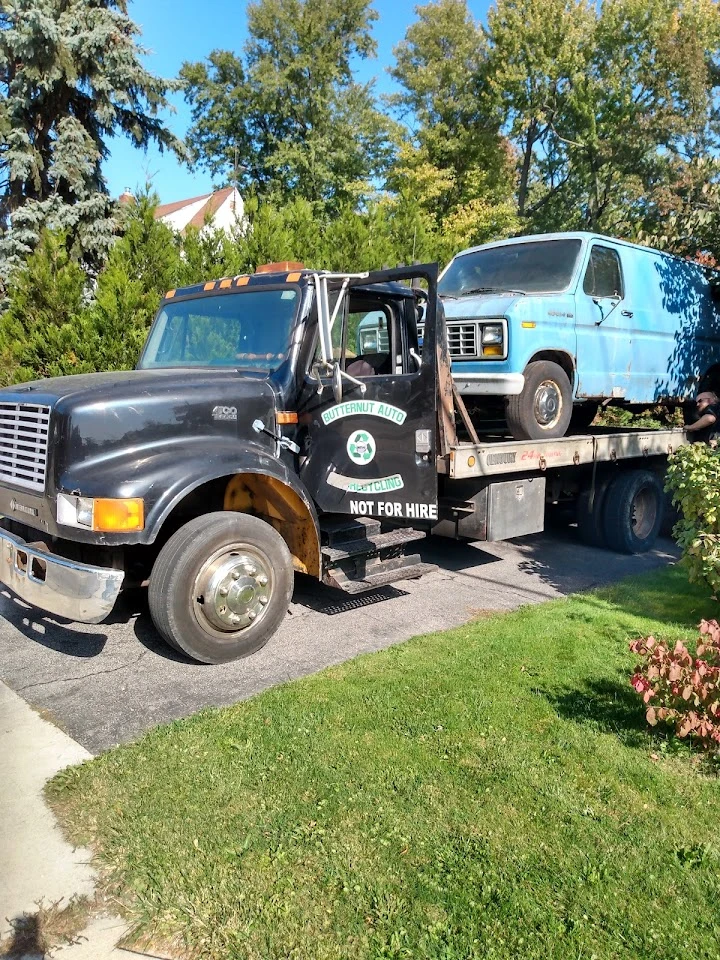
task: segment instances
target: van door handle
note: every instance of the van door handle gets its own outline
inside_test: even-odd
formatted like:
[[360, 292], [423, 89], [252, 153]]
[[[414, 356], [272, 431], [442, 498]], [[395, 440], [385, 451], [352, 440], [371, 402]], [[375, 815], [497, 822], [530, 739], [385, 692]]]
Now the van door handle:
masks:
[[629, 310], [625, 309], [621, 311], [621, 315], [628, 318], [632, 318], [634, 314], [632, 313], [634, 312]]

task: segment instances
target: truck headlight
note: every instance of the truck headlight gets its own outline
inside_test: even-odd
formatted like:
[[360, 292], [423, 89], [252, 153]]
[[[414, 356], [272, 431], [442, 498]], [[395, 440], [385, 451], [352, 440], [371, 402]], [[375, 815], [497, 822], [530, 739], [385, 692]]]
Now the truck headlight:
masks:
[[488, 324], [483, 326], [482, 333], [482, 345], [502, 344], [503, 340], [503, 329], [501, 324]]
[[128, 532], [139, 531], [144, 528], [144, 502], [142, 498], [111, 499], [107, 498], [88, 498], [60, 493], [57, 499], [57, 520], [59, 524], [101, 532]]

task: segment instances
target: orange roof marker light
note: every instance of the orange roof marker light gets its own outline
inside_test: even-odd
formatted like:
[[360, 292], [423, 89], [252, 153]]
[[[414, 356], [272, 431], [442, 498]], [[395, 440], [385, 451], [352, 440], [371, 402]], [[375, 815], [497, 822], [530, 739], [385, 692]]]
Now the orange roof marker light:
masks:
[[219, 285], [221, 290], [222, 289], [226, 289], [232, 286], [232, 280], [229, 278], [225, 278], [221, 280]]
[[281, 273], [286, 273], [289, 271], [301, 271], [305, 269], [304, 264], [298, 262], [288, 261], [279, 262], [264, 264], [257, 267], [255, 273], [258, 274]]
[[176, 292], [175, 288], [174, 290], [169, 290], [165, 295], [165, 299], [171, 299], [175, 296]]
[[298, 415], [297, 411], [278, 411], [276, 414], [276, 420], [278, 425], [289, 424], [298, 424]]
[[248, 284], [249, 280], [249, 276], [238, 276], [235, 281], [237, 286], [244, 286]]
[[204, 284], [204, 289], [205, 291], [209, 291], [215, 289], [216, 285], [216, 281], [212, 281]]

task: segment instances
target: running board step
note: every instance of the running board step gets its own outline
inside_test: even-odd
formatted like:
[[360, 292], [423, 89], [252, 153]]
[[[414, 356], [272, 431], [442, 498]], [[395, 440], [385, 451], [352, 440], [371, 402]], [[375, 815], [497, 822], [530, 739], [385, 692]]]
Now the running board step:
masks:
[[354, 518], [340, 515], [336, 520], [325, 518], [321, 521], [321, 532], [324, 540], [330, 548], [351, 541], [360, 540], [364, 541], [381, 533], [381, 523], [375, 519], [362, 517]]
[[355, 579], [348, 577], [345, 571], [338, 567], [328, 571], [323, 579], [326, 584], [340, 589], [349, 594], [356, 594], [379, 588], [405, 579], [415, 579], [437, 570], [437, 565], [420, 562], [419, 556], [401, 558], [411, 563], [395, 568], [380, 568], [377, 572], [366, 574], [363, 579]]
[[425, 532], [409, 528], [395, 530], [385, 533], [369, 534], [361, 539], [349, 539], [345, 541], [335, 542], [332, 547], [322, 547], [322, 554], [328, 564], [333, 565], [344, 559], [365, 556], [369, 557], [387, 550], [396, 550], [411, 542], [425, 538]]

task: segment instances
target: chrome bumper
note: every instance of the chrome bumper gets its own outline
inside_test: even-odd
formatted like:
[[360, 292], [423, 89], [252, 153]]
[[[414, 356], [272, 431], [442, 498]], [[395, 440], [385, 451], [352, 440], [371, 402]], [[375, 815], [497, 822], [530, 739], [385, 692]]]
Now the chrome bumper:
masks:
[[124, 572], [110, 568], [97, 567], [65, 559], [29, 545], [19, 537], [0, 528], [0, 581], [24, 601], [33, 606], [76, 622], [98, 623], [107, 617], [113, 608], [124, 578]]
[[460, 394], [491, 396], [497, 396], [520, 395], [524, 387], [524, 375], [515, 373], [464, 373], [459, 371], [453, 363], [453, 378]]

